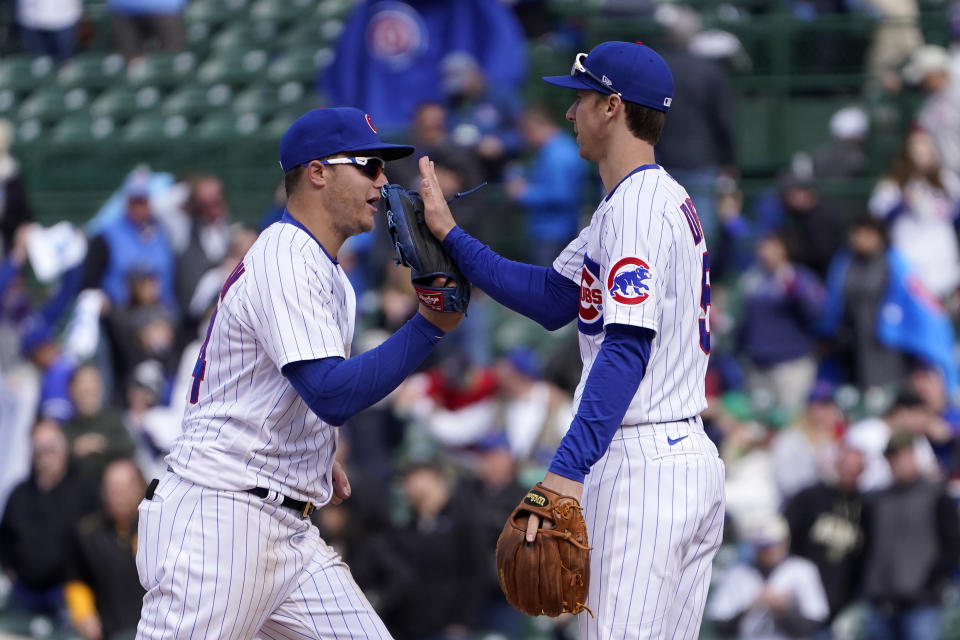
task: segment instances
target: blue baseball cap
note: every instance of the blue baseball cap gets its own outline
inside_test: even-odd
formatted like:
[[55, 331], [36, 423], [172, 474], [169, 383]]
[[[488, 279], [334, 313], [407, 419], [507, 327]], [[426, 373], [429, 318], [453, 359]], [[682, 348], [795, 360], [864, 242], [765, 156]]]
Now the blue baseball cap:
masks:
[[558, 86], [575, 89], [596, 91], [608, 94], [618, 93], [624, 100], [642, 105], [658, 111], [667, 112], [671, 105], [674, 92], [674, 81], [669, 67], [662, 57], [644, 44], [615, 41], [600, 43], [587, 54], [577, 54], [570, 75], [542, 77], [544, 81]]
[[279, 156], [281, 168], [285, 172], [319, 158], [325, 158], [336, 154], [361, 152], [378, 154], [385, 160], [395, 160], [412, 154], [414, 150], [412, 146], [388, 144], [380, 140], [369, 114], [354, 107], [314, 109], [299, 117], [287, 130], [280, 141]]

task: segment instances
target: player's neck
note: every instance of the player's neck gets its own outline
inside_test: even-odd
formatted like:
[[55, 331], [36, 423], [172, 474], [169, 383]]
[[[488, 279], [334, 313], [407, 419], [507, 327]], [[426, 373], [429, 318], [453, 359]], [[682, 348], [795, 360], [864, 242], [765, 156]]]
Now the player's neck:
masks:
[[604, 189], [608, 193], [613, 189], [629, 174], [639, 166], [655, 163], [654, 147], [651, 145], [630, 135], [616, 141], [608, 146], [605, 155], [598, 160], [598, 168]]
[[303, 206], [303, 204], [292, 199], [287, 204], [287, 209], [291, 216], [303, 225], [321, 246], [329, 256], [336, 257], [346, 238], [340, 236], [329, 222], [330, 218], [322, 211]]

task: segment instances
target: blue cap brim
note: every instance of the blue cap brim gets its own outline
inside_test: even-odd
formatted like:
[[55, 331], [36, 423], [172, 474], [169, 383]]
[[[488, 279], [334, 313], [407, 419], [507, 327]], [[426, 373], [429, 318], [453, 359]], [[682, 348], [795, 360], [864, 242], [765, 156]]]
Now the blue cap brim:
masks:
[[407, 145], [398, 145], [382, 143], [358, 146], [343, 150], [338, 153], [354, 153], [360, 151], [368, 152], [373, 151], [378, 152], [383, 159], [387, 161], [395, 160], [409, 156], [414, 152], [415, 148]]
[[569, 75], [561, 75], [559, 76], [547, 76], [541, 78], [548, 83], [557, 86], [574, 89], [583, 90], [597, 90], [597, 88], [580, 78]]

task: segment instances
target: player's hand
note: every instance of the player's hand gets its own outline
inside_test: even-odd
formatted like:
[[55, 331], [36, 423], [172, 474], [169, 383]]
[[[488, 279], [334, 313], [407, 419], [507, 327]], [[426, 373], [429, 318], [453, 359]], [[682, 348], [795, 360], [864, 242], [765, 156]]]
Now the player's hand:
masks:
[[[542, 483], [546, 487], [563, 495], [573, 497], [579, 502], [581, 502], [583, 490], [583, 483], [569, 479], [551, 472], [547, 472]], [[542, 522], [538, 515], [530, 514], [527, 522], [526, 539], [529, 542], [533, 542], [536, 536], [537, 530], [540, 528], [553, 529], [555, 524], [552, 521], [546, 520]]]
[[442, 242], [446, 236], [456, 225], [455, 221], [440, 187], [435, 172], [434, 164], [427, 155], [419, 159], [419, 168], [421, 176], [420, 193], [424, 203], [424, 216], [426, 224], [432, 233]]
[[351, 495], [351, 487], [345, 470], [339, 461], [334, 461], [332, 469], [332, 476], [333, 494], [330, 503], [335, 505], [340, 504]]

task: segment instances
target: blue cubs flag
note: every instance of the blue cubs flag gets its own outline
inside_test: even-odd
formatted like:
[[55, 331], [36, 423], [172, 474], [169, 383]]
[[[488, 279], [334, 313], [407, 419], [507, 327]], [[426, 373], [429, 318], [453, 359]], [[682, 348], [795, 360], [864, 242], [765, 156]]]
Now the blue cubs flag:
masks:
[[353, 106], [373, 114], [378, 126], [389, 130], [407, 127], [416, 106], [423, 101], [443, 101], [440, 63], [451, 52], [464, 52], [473, 56], [486, 73], [488, 85], [508, 89], [518, 89], [526, 74], [526, 49], [521, 27], [510, 9], [500, 2], [489, 0], [409, 0], [405, 2], [390, 0], [366, 0], [358, 5], [351, 15], [336, 47], [334, 62], [320, 75], [319, 84], [328, 104]]

